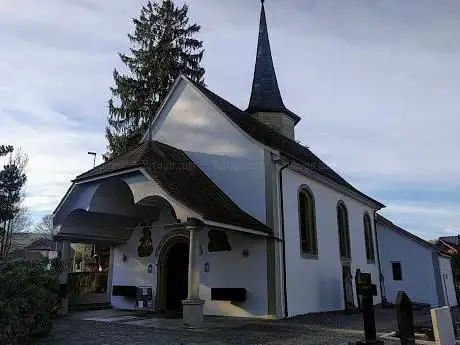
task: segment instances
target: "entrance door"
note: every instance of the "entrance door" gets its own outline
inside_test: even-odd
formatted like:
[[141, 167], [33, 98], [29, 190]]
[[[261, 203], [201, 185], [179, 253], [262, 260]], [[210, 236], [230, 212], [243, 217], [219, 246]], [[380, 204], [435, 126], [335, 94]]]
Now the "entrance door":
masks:
[[188, 286], [188, 264], [189, 248], [187, 244], [179, 242], [173, 245], [168, 252], [166, 262], [166, 309], [169, 311], [175, 311], [179, 312], [182, 311], [182, 305], [181, 301], [187, 298]]
[[351, 266], [348, 264], [343, 264], [342, 267], [343, 284], [345, 303], [345, 309], [349, 310], [355, 308], [354, 304], [353, 287], [352, 281]]

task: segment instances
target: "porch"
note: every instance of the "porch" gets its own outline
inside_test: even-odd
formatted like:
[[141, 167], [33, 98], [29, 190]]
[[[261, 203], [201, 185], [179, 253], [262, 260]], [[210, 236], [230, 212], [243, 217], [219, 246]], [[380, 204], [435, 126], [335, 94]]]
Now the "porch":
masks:
[[[153, 311], [165, 311], [181, 313], [186, 324], [197, 327], [203, 323], [203, 314], [255, 317], [268, 317], [267, 274], [267, 244], [273, 241], [268, 234], [267, 227], [231, 204], [225, 204], [221, 199], [222, 211], [215, 203], [210, 210], [215, 213], [228, 213], [237, 225], [207, 219], [201, 214], [173, 198], [154, 181], [143, 174], [131, 172], [114, 177], [103, 178], [76, 185], [70, 197], [60, 206], [54, 216], [58, 232], [54, 239], [63, 242], [61, 256], [65, 269], [60, 278], [63, 301], [62, 313], [66, 314], [68, 305], [109, 302], [114, 308]], [[75, 242], [109, 246], [109, 263], [107, 272], [75, 273], [69, 272], [69, 260], [70, 244]]]

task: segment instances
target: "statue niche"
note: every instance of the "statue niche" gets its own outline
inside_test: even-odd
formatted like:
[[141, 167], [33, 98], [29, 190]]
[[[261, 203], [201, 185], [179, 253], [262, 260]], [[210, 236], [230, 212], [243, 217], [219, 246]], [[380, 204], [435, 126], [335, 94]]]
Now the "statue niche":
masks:
[[228, 241], [227, 235], [224, 231], [216, 230], [209, 230], [208, 233], [209, 242], [208, 243], [208, 252], [225, 251], [231, 251], [231, 247]]

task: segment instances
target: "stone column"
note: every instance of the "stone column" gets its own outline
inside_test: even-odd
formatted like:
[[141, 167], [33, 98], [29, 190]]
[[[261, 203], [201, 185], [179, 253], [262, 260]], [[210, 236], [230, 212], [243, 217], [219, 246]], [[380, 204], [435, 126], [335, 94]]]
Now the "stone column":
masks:
[[187, 299], [182, 301], [183, 307], [183, 320], [185, 324], [191, 327], [198, 328], [203, 325], [203, 307], [204, 301], [199, 298], [200, 273], [199, 258], [199, 231], [202, 227], [193, 226], [189, 227], [190, 233], [189, 256], [188, 281], [188, 295]]
[[63, 264], [63, 270], [59, 277], [60, 285], [60, 291], [61, 305], [58, 314], [62, 316], [68, 314], [68, 305], [69, 301], [68, 292], [68, 282], [69, 264], [69, 260], [71, 249], [69, 241], [62, 241], [61, 258], [60, 258]]

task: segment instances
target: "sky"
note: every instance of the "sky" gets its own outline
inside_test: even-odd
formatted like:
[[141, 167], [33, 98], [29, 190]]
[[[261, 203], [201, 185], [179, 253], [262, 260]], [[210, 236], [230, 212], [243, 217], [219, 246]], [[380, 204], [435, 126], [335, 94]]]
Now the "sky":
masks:
[[[383, 214], [406, 229], [426, 239], [460, 233], [460, 134], [460, 66], [460, 2], [456, 0], [267, 0], [265, 4], [274, 61], [285, 104], [303, 119], [296, 127], [296, 137], [356, 187], [385, 204]], [[143, 1], [110, 0], [2, 0], [0, 4], [0, 144], [11, 144], [22, 149], [29, 157], [25, 203], [35, 220], [53, 211], [76, 175], [91, 168], [94, 162], [88, 151], [98, 152], [97, 163], [101, 163], [106, 147], [104, 135], [113, 69], [122, 67], [117, 54], [128, 50], [127, 33], [133, 31], [132, 18], [138, 15]], [[202, 62], [206, 70], [207, 87], [244, 110], [249, 100], [255, 57], [260, 9], [259, 0], [188, 0], [190, 19], [202, 25], [201, 35], [206, 51]]]

